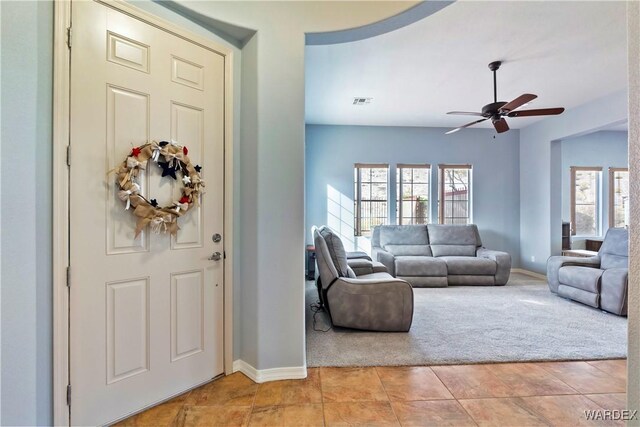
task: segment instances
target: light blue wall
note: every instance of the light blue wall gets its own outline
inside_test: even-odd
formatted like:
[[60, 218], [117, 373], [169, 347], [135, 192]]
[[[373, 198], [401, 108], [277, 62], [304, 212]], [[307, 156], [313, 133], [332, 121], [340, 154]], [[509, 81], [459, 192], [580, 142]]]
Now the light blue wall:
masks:
[[[353, 241], [353, 223], [354, 163], [428, 163], [432, 164], [431, 187], [432, 201], [437, 201], [437, 164], [442, 163], [473, 164], [472, 194], [473, 202], [473, 220], [479, 227], [484, 245], [489, 248], [507, 251], [512, 254], [515, 267], [519, 264], [520, 197], [519, 180], [519, 131], [514, 130], [493, 139], [495, 132], [488, 129], [467, 129], [451, 135], [444, 135], [447, 129], [439, 128], [347, 126], [306, 125], [305, 173], [306, 183], [306, 238], [308, 243], [312, 242], [310, 225], [335, 224], [335, 217], [340, 215], [348, 226], [339, 231], [346, 242]], [[436, 204], [432, 203], [432, 214], [436, 213]], [[339, 201], [340, 210], [333, 201]]]
[[[561, 147], [562, 167], [561, 165], [562, 186], [558, 189], [562, 200], [562, 221], [570, 222], [570, 166], [602, 166], [601, 197], [601, 224], [602, 236], [607, 232], [609, 221], [608, 201], [609, 197], [609, 180], [608, 167], [628, 167], [628, 133], [621, 131], [599, 131], [582, 136], [566, 139], [556, 143]], [[574, 248], [582, 247], [580, 241], [585, 239], [574, 239]]]
[[560, 168], [556, 168], [558, 150], [551, 147], [557, 147], [551, 142], [592, 132], [627, 120], [627, 91], [623, 90], [566, 111], [561, 115], [547, 118], [520, 130], [520, 181], [521, 207], [520, 212], [521, 264], [523, 268], [540, 273], [546, 273], [546, 261], [550, 255], [561, 253], [561, 230], [562, 214], [560, 200], [552, 196], [562, 184]]
[[1, 318], [2, 332], [1, 345], [2, 361], [1, 414], [0, 425], [46, 425], [52, 423], [52, 304], [51, 275], [52, 225], [51, 221], [52, 203], [51, 177], [52, 173], [52, 126], [52, 58], [53, 2], [4, 2], [0, 3], [1, 13], [1, 149], [1, 266]]

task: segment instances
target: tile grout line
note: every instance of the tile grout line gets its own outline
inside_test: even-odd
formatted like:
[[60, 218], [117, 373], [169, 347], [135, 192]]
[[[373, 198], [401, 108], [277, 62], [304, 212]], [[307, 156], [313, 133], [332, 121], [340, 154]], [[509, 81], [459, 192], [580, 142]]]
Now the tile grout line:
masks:
[[479, 425], [475, 418], [471, 415], [458, 399], [447, 385], [432, 367], [428, 366], [428, 367], [433, 373], [436, 377], [443, 385], [451, 395], [456, 402], [464, 411], [471, 420], [477, 426]]
[[[586, 361], [565, 361], [563, 362], [547, 362], [537, 363], [538, 367], [539, 366], [548, 373], [561, 382], [565, 384], [570, 388], [576, 391], [576, 394], [584, 395], [588, 393], [583, 392], [572, 386], [565, 381], [560, 378], [554, 373], [544, 367], [544, 363], [585, 363], [590, 366], [601, 372], [605, 373], [609, 377], [615, 380], [616, 379], [613, 375], [598, 368], [592, 365]], [[609, 392], [589, 393], [587, 394], [601, 394], [620, 393], [616, 392], [607, 391]]]
[[625, 361], [625, 365], [627, 365], [626, 359], [602, 359], [598, 360], [588, 360], [590, 361], [585, 360], [586, 363], [600, 371], [605, 373], [610, 376], [613, 377], [613, 375], [609, 372], [608, 372], [601, 368], [591, 363], [592, 362], [612, 361], [619, 360], [623, 360]]
[[378, 372], [378, 367], [374, 367], [374, 370], [378, 379], [379, 380], [384, 392], [387, 397], [387, 400], [396, 420], [401, 427], [403, 425], [402, 424], [395, 410], [390, 398], [383, 381], [382, 380]]
[[256, 389], [254, 393], [252, 401], [248, 415], [247, 426], [251, 424], [251, 422], [253, 415], [255, 404], [256, 398], [261, 385], [260, 383], [256, 383], [258, 387], [256, 387]]
[[182, 402], [181, 406], [176, 415], [171, 421], [170, 426], [177, 425], [178, 419], [178, 418], [184, 410], [185, 407], [189, 397], [193, 391], [195, 389], [192, 389], [187, 392], [185, 397], [183, 401]]
[[322, 416], [323, 426], [327, 426], [325, 414], [324, 399], [323, 385], [322, 378], [322, 367], [318, 367], [318, 373], [321, 397], [321, 406]]

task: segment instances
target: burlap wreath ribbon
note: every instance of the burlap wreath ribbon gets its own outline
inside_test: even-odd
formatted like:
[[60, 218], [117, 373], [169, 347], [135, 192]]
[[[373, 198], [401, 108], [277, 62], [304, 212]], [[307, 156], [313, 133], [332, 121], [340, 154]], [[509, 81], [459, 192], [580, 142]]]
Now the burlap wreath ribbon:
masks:
[[[119, 190], [117, 194], [120, 199], [125, 202], [125, 209], [132, 209], [133, 213], [137, 218], [135, 233], [136, 238], [148, 224], [154, 233], [168, 233], [176, 236], [178, 229], [177, 218], [185, 214], [195, 206], [199, 206], [199, 199], [205, 185], [198, 170], [192, 164], [187, 154], [188, 150], [184, 147], [172, 142], [159, 142], [154, 141], [134, 148], [130, 154], [115, 170], [117, 183]], [[165, 207], [160, 207], [140, 194], [141, 186], [136, 180], [139, 176], [141, 171], [146, 170], [149, 160], [158, 164], [164, 159], [165, 167], [172, 168], [174, 172], [181, 172], [183, 176], [182, 198]]]

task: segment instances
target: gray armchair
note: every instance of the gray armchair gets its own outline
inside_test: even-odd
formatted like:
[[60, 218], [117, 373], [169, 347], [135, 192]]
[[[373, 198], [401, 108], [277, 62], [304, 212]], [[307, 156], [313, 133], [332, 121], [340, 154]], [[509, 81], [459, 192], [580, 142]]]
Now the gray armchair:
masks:
[[[321, 294], [321, 299], [329, 314], [334, 325], [348, 328], [379, 331], [409, 331], [412, 322], [413, 312], [413, 290], [410, 284], [403, 280], [394, 278], [385, 271], [380, 271], [385, 268], [366, 259], [348, 260], [341, 239], [326, 226], [314, 230], [314, 240], [316, 251], [316, 259], [319, 273], [318, 284]], [[356, 260], [358, 266], [349, 266]], [[356, 274], [357, 269], [361, 274]]]
[[547, 274], [548, 284], [551, 291], [563, 297], [622, 316], [627, 315], [628, 273], [628, 230], [624, 228], [609, 228], [597, 256], [586, 258], [576, 257], [554, 256], [550, 257], [547, 263]]

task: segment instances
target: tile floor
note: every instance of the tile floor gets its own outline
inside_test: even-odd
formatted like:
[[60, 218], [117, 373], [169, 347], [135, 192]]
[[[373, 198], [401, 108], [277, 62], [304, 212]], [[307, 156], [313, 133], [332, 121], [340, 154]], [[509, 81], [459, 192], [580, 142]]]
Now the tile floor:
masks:
[[600, 361], [521, 363], [419, 367], [314, 368], [308, 369], [308, 379], [290, 380], [256, 384], [239, 372], [213, 382], [121, 422], [117, 426], [349, 426], [353, 425], [384, 426], [542, 426], [623, 425], [623, 422], [586, 420], [585, 410], [622, 410], [625, 406], [626, 360], [604, 360]]

